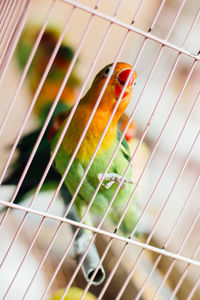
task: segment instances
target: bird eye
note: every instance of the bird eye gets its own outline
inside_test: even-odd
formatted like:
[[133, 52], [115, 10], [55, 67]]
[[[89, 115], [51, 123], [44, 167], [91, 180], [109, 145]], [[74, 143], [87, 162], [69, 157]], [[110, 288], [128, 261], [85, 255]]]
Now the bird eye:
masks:
[[104, 76], [107, 77], [112, 67], [112, 66], [108, 67], [107, 67], [104, 73]]

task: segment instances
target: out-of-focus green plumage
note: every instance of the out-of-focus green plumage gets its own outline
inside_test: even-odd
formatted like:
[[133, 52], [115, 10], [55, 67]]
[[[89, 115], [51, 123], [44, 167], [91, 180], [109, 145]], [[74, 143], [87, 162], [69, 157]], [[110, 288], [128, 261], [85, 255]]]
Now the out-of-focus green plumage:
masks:
[[[25, 199], [29, 194], [29, 193], [33, 193], [39, 183], [42, 176], [50, 158], [50, 148], [48, 140], [47, 134], [46, 132], [40, 144], [27, 173], [20, 189], [15, 199], [14, 203], [19, 203]], [[17, 147], [18, 152], [18, 156], [16, 160], [11, 167], [12, 170], [10, 175], [6, 179], [3, 183], [5, 185], [17, 185], [27, 163], [34, 146], [41, 130], [40, 128], [23, 137]], [[55, 169], [51, 167], [46, 178], [44, 185], [42, 186], [42, 190], [48, 190], [55, 189], [60, 179], [60, 175], [56, 171]]]
[[[38, 119], [39, 125], [38, 129], [26, 135], [22, 138], [17, 146], [18, 156], [17, 158], [11, 167], [10, 175], [3, 181], [4, 185], [17, 185], [27, 163], [34, 146], [40, 133], [43, 124], [60, 87], [74, 54], [74, 51], [66, 43], [61, 45], [41, 91], [36, 102], [36, 107], [34, 111]], [[27, 173], [19, 191], [15, 199], [14, 203], [19, 203], [23, 200], [36, 189], [38, 185], [50, 158], [50, 148], [48, 138], [48, 132], [55, 117], [61, 113], [69, 110], [75, 98], [76, 90], [80, 83], [80, 81], [77, 76], [72, 73], [57, 105], [49, 125], [44, 135]], [[59, 37], [59, 33], [54, 29], [50, 28], [45, 31], [35, 55], [27, 76], [31, 94], [33, 95], [36, 90], [41, 78]], [[27, 27], [20, 38], [17, 48], [16, 55], [17, 62], [21, 70], [23, 70], [30, 54], [39, 31], [38, 27], [34, 26], [32, 27]], [[52, 166], [49, 171], [41, 190], [46, 190], [55, 189], [59, 182], [61, 177]]]
[[[21, 37], [17, 46], [16, 56], [19, 67], [23, 70], [28, 60], [30, 54], [33, 47], [34, 42], [36, 38], [39, 33], [39, 28], [33, 25], [33, 27], [31, 27], [25, 28], [24, 32], [22, 33]], [[54, 28], [50, 28], [45, 31], [45, 32], [41, 40], [35, 56], [32, 63], [32, 67], [34, 68], [37, 62], [38, 58], [40, 61], [51, 54], [56, 44], [59, 35], [57, 30], [53, 29]], [[65, 46], [60, 49], [60, 54], [68, 60], [71, 61], [73, 57], [74, 53], [72, 49], [68, 46], [65, 45]], [[32, 69], [29, 69], [29, 74], [31, 74]]]
[[[58, 51], [37, 99], [36, 103], [34, 107], [34, 111], [42, 124], [46, 117], [47, 107], [52, 103], [57, 95], [66, 73], [74, 54], [73, 49], [64, 42], [63, 42]], [[51, 28], [47, 28], [43, 35], [33, 59], [27, 75], [28, 83], [32, 94], [34, 94], [46, 68], [59, 38], [59, 32]], [[19, 41], [16, 52], [16, 57], [19, 67], [23, 70], [29, 57], [35, 41], [39, 33], [39, 29], [35, 26], [31, 27], [29, 26], [24, 31]], [[74, 68], [61, 95], [60, 101], [70, 106], [74, 103], [76, 95], [76, 89], [80, 84], [80, 80], [75, 73]]]

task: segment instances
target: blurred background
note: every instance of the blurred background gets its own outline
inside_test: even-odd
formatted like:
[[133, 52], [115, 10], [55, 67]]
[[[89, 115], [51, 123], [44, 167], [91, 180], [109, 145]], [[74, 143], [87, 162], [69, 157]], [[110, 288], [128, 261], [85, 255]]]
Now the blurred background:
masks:
[[[176, 221], [199, 173], [200, 161], [200, 138], [197, 139], [183, 172], [175, 187], [173, 186], [179, 173], [183, 168], [184, 163], [200, 127], [200, 106], [198, 101], [171, 157], [170, 156], [194, 102], [199, 93], [200, 71], [199, 61], [194, 62], [192, 57], [182, 54], [170, 47], [163, 48], [158, 60], [157, 58], [162, 45], [154, 39], [162, 39], [175, 46], [181, 48], [195, 56], [199, 53], [200, 19], [199, 17], [187, 38], [187, 35], [200, 8], [199, 0], [134, 1], [130, 0], [117, 1], [95, 0], [85, 1], [81, 0], [77, 2], [93, 10], [97, 4], [96, 9], [100, 14], [115, 18], [123, 24], [131, 24], [142, 33], [149, 33], [156, 38], [146, 40], [141, 52], [145, 37], [141, 34], [129, 31], [128, 35], [125, 27], [113, 23], [84, 92], [88, 89], [96, 73], [107, 64], [113, 62], [125, 37], [127, 38], [119, 59], [133, 65], [140, 51], [140, 56], [134, 67], [138, 75], [131, 102], [126, 112], [129, 117], [134, 109], [133, 119], [136, 127], [135, 139], [132, 145], [132, 154], [146, 127], [148, 128], [143, 141], [136, 154], [133, 163], [134, 171], [134, 181], [137, 182], [156, 144], [163, 127], [167, 123], [152, 158], [140, 180], [137, 190], [137, 205], [142, 212], [151, 197], [149, 204], [139, 223], [143, 234], [140, 240], [145, 243], [166, 201], [168, 201], [149, 242], [156, 247], [162, 248], [175, 223], [176, 228], [172, 234], [166, 250], [176, 253], [182, 244], [190, 228], [195, 225], [180, 254], [191, 258], [199, 244], [200, 222], [198, 216], [200, 208], [200, 184], [196, 186], [178, 223]], [[81, 48], [79, 58], [73, 70], [83, 84], [110, 24], [107, 20], [99, 16], [94, 16], [89, 26], [91, 13], [83, 9], [76, 8], [64, 1], [55, 1], [48, 23], [53, 28], [61, 32], [67, 19], [70, 18], [69, 25], [64, 41], [75, 50], [79, 47], [81, 39], [87, 30], [87, 35]], [[45, 218], [42, 229], [9, 292], [6, 299], [21, 299], [39, 263], [42, 260], [59, 222]], [[25, 118], [33, 96], [26, 78], [15, 104], [1, 133], [0, 146], [0, 170], [3, 171], [13, 144]], [[29, 214], [24, 225], [0, 271], [1, 290], [0, 297], [2, 299], [33, 238], [42, 217]], [[27, 299], [39, 299], [52, 276], [72, 236], [69, 225], [63, 224], [61, 230], [41, 269], [30, 288]], [[15, 51], [11, 60], [7, 61], [6, 69], [1, 80], [0, 122], [2, 122], [18, 85], [22, 74], [17, 62]], [[138, 262], [130, 281], [121, 299], [134, 299], [149, 273], [158, 255], [149, 251], [144, 251]], [[114, 299], [129, 273], [131, 267], [136, 260], [141, 250], [139, 247], [129, 245], [114, 277], [102, 299]], [[30, 31], [41, 28], [51, 4], [49, 0], [42, 1], [36, 0], [31, 2], [27, 9], [27, 16], [21, 29]], [[25, 213], [21, 211], [12, 210], [0, 230], [1, 239], [0, 256], [3, 258]], [[145, 286], [140, 299], [152, 299], [172, 262], [171, 258], [163, 256]], [[176, 261], [168, 278], [155, 299], [169, 299], [187, 264], [181, 261]], [[51, 287], [49, 295], [55, 290], [66, 286], [76, 266], [75, 262], [68, 254]], [[186, 299], [200, 274], [199, 267], [190, 266], [182, 285], [173, 299]], [[114, 266], [124, 244], [115, 240], [103, 264], [108, 277]], [[53, 192], [42, 192], [35, 200], [33, 208], [44, 212], [53, 196]], [[0, 200], [10, 201], [15, 188], [2, 186], [0, 190]], [[62, 216], [64, 212], [64, 206], [58, 197], [51, 207], [50, 213]], [[37, 121], [33, 111], [23, 131], [23, 135], [36, 128]], [[96, 242], [100, 255], [104, 250], [109, 238], [98, 236]], [[80, 270], [72, 285], [85, 288], [86, 283]], [[5, 60], [9, 58], [2, 51], [6, 46], [6, 35], [1, 34], [1, 53]], [[97, 297], [105, 283], [101, 285], [90, 289]], [[166, 87], [166, 82], [179, 54], [179, 57], [174, 71]], [[152, 23], [162, 3], [164, 4], [151, 31]], [[105, 221], [103, 229], [112, 231], [112, 225]], [[192, 299], [200, 299], [200, 291], [198, 287]], [[178, 12], [178, 17], [169, 36], [169, 31]], [[161, 179], [159, 179], [169, 158], [171, 158]], [[7, 26], [8, 37], [12, 26], [11, 22]], [[29, 196], [23, 205], [29, 205], [31, 198]], [[159, 99], [159, 103], [152, 118], [150, 118]], [[156, 66], [148, 82], [149, 75], [154, 65]], [[177, 104], [172, 114], [168, 117], [177, 100]], [[16, 150], [10, 165], [18, 155]], [[194, 258], [199, 260], [199, 254], [197, 250]], [[183, 89], [189, 73], [191, 77]], [[77, 91], [77, 95], [81, 88], [81, 84]], [[9, 167], [6, 176], [10, 173]]]

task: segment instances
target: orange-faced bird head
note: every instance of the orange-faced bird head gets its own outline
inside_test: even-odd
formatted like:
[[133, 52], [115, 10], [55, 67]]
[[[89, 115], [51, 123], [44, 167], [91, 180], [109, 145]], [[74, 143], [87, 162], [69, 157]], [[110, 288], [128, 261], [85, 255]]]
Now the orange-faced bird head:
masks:
[[[113, 71], [107, 86], [105, 90], [99, 105], [98, 109], [102, 109], [105, 111], [109, 112], [113, 111], [114, 107], [119, 98], [126, 83], [126, 87], [121, 98], [116, 114], [115, 114], [118, 119], [126, 108], [131, 99], [132, 94], [133, 84], [137, 76], [136, 70], [132, 70], [132, 66], [126, 63], [118, 62], [115, 67]], [[98, 98], [105, 83], [107, 78], [112, 70], [112, 63], [102, 69], [96, 76], [91, 87], [83, 99], [83, 102], [86, 102], [92, 106], [94, 106]], [[132, 74], [130, 76], [131, 70]], [[128, 79], [128, 84], [127, 82]]]

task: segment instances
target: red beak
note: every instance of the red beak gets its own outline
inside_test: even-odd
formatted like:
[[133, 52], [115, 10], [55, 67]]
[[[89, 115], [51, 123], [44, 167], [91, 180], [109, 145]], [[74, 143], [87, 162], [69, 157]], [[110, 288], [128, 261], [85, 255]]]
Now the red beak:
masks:
[[[124, 83], [126, 82], [128, 78], [131, 71], [131, 69], [127, 69], [129, 68], [122, 70], [118, 75], [118, 79]], [[128, 85], [132, 85], [134, 81], [134, 71], [132, 75], [130, 78]]]
[[[132, 70], [133, 69], [127, 68], [125, 69], [124, 69], [117, 75], [118, 83], [116, 85], [115, 92], [117, 97], [119, 97], [123, 88], [123, 86], [126, 82]], [[135, 79], [137, 75], [136, 74], [135, 69], [132, 74], [127, 85], [127, 88], [132, 86]], [[125, 91], [122, 97], [123, 99], [129, 92], [129, 91]]]

